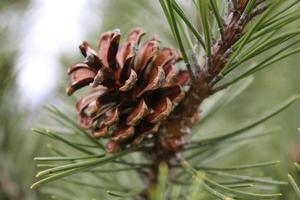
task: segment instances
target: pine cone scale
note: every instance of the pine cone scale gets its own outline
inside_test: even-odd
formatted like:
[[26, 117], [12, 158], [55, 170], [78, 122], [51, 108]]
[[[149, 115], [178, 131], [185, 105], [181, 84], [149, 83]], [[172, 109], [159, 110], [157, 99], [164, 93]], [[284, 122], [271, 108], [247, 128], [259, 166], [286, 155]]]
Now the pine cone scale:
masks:
[[172, 104], [171, 100], [167, 97], [163, 97], [153, 108], [154, 112], [147, 117], [147, 121], [149, 121], [151, 123], [156, 123], [163, 120], [169, 115], [172, 110]]
[[125, 127], [121, 127], [114, 132], [112, 134], [112, 141], [119, 142], [121, 142], [129, 138], [133, 135], [135, 131], [133, 126], [123, 126]]
[[137, 75], [135, 71], [131, 69], [130, 71], [130, 75], [129, 76], [125, 82], [124, 85], [119, 88], [119, 90], [125, 92], [123, 91], [128, 91], [132, 89], [138, 79]]
[[140, 134], [136, 136], [132, 142], [132, 144], [137, 145], [141, 143], [147, 136], [151, 136], [151, 135], [156, 133], [158, 132], [160, 127], [160, 123], [153, 124], [147, 123], [145, 123], [139, 126], [138, 127], [138, 131]]
[[137, 97], [141, 97], [144, 93], [148, 91], [157, 89], [161, 86], [163, 81], [165, 78], [165, 74], [163, 69], [159, 66], [160, 67], [153, 67], [150, 73], [149, 74], [149, 79], [146, 85], [142, 91], [138, 93]]
[[74, 71], [70, 72], [70, 76], [72, 83], [73, 84], [69, 86], [66, 91], [67, 91], [68, 96], [69, 95], [73, 94], [73, 92], [93, 82], [96, 74], [91, 70], [84, 67], [75, 67], [77, 68], [72, 70]]
[[120, 36], [120, 32], [119, 30], [115, 30], [115, 31], [104, 33], [101, 37], [99, 43], [99, 49], [98, 56], [102, 62], [104, 68], [114, 68], [116, 67], [115, 62], [115, 57], [117, 53], [119, 44]]
[[160, 41], [156, 38], [154, 38], [144, 43], [139, 51], [137, 56], [137, 60], [135, 65], [133, 69], [139, 74], [143, 72], [146, 67], [153, 59], [157, 54], [159, 46]]
[[139, 103], [137, 107], [130, 113], [126, 120], [126, 124], [129, 126], [135, 126], [140, 122], [142, 118], [146, 116], [149, 112], [149, 111], [148, 107], [143, 99], [139, 102]]

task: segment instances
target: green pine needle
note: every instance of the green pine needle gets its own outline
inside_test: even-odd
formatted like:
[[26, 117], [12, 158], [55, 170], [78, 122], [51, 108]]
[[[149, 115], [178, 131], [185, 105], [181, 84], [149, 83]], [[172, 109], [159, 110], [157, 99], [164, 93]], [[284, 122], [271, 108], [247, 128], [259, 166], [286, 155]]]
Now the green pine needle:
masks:
[[288, 180], [291, 185], [293, 188], [298, 198], [300, 198], [300, 189], [296, 182], [290, 174], [288, 174]]
[[200, 16], [201, 25], [205, 40], [205, 47], [207, 55], [209, 67], [210, 65], [211, 53], [211, 32], [209, 22], [209, 4], [207, 0], [198, 0], [198, 4]]
[[140, 195], [140, 190], [139, 192], [135, 192], [123, 193], [115, 191], [107, 191], [107, 194], [111, 196], [123, 198], [134, 197], [138, 195], [139, 193]]
[[286, 182], [274, 180], [272, 180], [268, 178], [259, 177], [261, 178], [256, 177], [240, 175], [232, 174], [227, 173], [223, 172], [208, 171], [207, 173], [219, 176], [226, 177], [238, 180], [247, 181], [255, 182], [260, 183], [266, 184], [281, 185], [285, 185], [288, 183]]
[[85, 148], [75, 144], [72, 142], [60, 136], [60, 134], [55, 133], [49, 130], [42, 130], [33, 128], [32, 131], [49, 137], [49, 138], [54, 139], [58, 141], [60, 141], [75, 149], [87, 154], [92, 154], [94, 153], [90, 151]]
[[216, 171], [235, 171], [248, 169], [259, 168], [266, 167], [279, 164], [281, 162], [279, 161], [271, 161], [269, 162], [259, 163], [243, 165], [230, 167], [212, 167], [200, 166], [194, 167], [198, 170]]
[[216, 0], [210, 0], [209, 2], [214, 14], [214, 16], [215, 16], [219, 31], [220, 31], [221, 39], [224, 39], [224, 33], [223, 20], [218, 9], [216, 2]]
[[281, 112], [287, 108], [300, 98], [300, 96], [298, 95], [291, 97], [278, 106], [274, 108], [266, 114], [254, 121], [230, 133], [219, 136], [218, 136], [200, 140], [202, 141], [197, 142], [193, 142], [191, 143], [196, 143], [196, 145], [207, 145], [219, 142], [229, 138], [231, 138], [241, 134], [250, 129], [258, 125], [271, 118], [277, 114]]
[[37, 157], [33, 159], [36, 161], [71, 161], [82, 160], [96, 158], [100, 158], [105, 156], [105, 154], [101, 154], [99, 155], [83, 156], [67, 157]]
[[175, 1], [172, 1], [173, 7], [176, 12], [184, 22], [190, 30], [194, 35], [198, 41], [202, 46], [204, 48], [205, 48], [205, 44], [203, 39], [199, 32], [196, 29], [191, 22], [190, 18], [189, 20], [188, 18], [180, 7], [176, 1], [177, 0], [173, 0]]
[[134, 148], [132, 149], [128, 149], [128, 150], [113, 154], [114, 155], [107, 156], [100, 158], [96, 158], [91, 160], [85, 161], [69, 164], [59, 166], [41, 171], [35, 176], [39, 177], [47, 175], [51, 175], [50, 176], [39, 181], [38, 181], [31, 186], [31, 188], [34, 188], [44, 183], [45, 183], [56, 180], [63, 177], [68, 176], [72, 174], [78, 173], [78, 172], [92, 168], [96, 166], [99, 166], [107, 163], [118, 158], [120, 158], [132, 152], [137, 151], [137, 150], [138, 149]]

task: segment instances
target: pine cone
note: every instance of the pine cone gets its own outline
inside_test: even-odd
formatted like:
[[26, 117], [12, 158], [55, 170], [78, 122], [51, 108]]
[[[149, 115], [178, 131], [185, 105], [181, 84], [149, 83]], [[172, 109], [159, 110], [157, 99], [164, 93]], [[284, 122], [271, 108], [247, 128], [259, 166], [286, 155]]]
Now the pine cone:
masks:
[[91, 129], [94, 136], [98, 138], [105, 137], [109, 138], [106, 148], [108, 152], [114, 152], [127, 147], [127, 146], [140, 144], [146, 137], [150, 137], [159, 131], [162, 122], [166, 120], [176, 105], [184, 98], [185, 94], [183, 86], [187, 84], [189, 80], [188, 72], [184, 70], [177, 71], [174, 66], [180, 59], [178, 51], [172, 48], [165, 48], [159, 49], [160, 41], [156, 38], [151, 39], [139, 46], [141, 37], [145, 34], [142, 29], [136, 28], [129, 33], [127, 41], [119, 46], [120, 36], [120, 31], [118, 30], [103, 33], [100, 39], [98, 53], [85, 41], [79, 46], [81, 53], [85, 57], [85, 61], [73, 65], [69, 67], [68, 72], [70, 76], [70, 84], [67, 88], [67, 94], [70, 95], [77, 90], [88, 85], [92, 87], [91, 92], [85, 96], [77, 103], [76, 107], [79, 114], [79, 122], [82, 127]]

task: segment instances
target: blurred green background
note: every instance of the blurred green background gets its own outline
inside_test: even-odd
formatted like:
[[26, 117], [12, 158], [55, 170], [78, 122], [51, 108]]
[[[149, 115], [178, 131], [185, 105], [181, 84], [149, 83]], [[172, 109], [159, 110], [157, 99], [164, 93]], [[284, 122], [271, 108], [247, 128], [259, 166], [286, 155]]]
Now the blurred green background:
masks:
[[[75, 61], [81, 59], [77, 46], [86, 38], [93, 46], [97, 46], [97, 39], [102, 31], [118, 28], [124, 33], [137, 26], [144, 28], [148, 36], [157, 35], [161, 38], [163, 46], [169, 44], [176, 45], [170, 34], [169, 29], [157, 1], [143, 0], [104, 0], [100, 1], [36, 0], [0, 0], [0, 151], [0, 200], [23, 199], [46, 199], [50, 198], [28, 188], [34, 180], [35, 164], [32, 157], [47, 154], [46, 147], [47, 141], [31, 132], [29, 128], [45, 123], [42, 105], [47, 103], [60, 101], [65, 98], [64, 88], [67, 81], [66, 68]], [[203, 125], [201, 132], [223, 132], [248, 120], [254, 118], [291, 95], [300, 93], [300, 78], [299, 54], [278, 63], [256, 74], [253, 82], [243, 93]], [[300, 143], [300, 136], [297, 129], [300, 125], [300, 104], [297, 103], [265, 124], [270, 127], [281, 127], [280, 131], [267, 137], [260, 138], [236, 152], [233, 152], [227, 160], [228, 164], [256, 161], [281, 160], [281, 164], [273, 168], [268, 168], [263, 173], [285, 181], [288, 173], [292, 173], [297, 177], [293, 169], [293, 161], [292, 155], [296, 156], [295, 149]], [[284, 199], [294, 199], [292, 189], [283, 186]], [[289, 26], [292, 28], [298, 26], [299, 21]], [[298, 158], [300, 161], [300, 150], [298, 150]]]

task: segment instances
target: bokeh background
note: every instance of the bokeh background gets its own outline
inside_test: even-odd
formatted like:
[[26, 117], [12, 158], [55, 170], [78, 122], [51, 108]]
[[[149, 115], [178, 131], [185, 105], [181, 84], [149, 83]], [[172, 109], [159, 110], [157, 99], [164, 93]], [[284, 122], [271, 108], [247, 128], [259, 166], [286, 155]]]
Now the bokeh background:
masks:
[[[63, 101], [66, 97], [64, 90], [67, 80], [66, 67], [82, 58], [77, 47], [84, 40], [88, 40], [93, 46], [97, 45], [98, 36], [104, 31], [119, 28], [124, 33], [137, 26], [145, 29], [148, 35], [158, 35], [162, 40], [164, 44], [176, 45], [170, 34], [169, 29], [157, 1], [147, 0], [17, 0], [0, 0], [0, 7], [0, 148], [0, 199], [6, 200], [33, 199], [50, 199], [51, 195], [38, 191], [28, 189], [34, 180], [35, 164], [32, 158], [38, 155], [46, 155], [47, 140], [31, 132], [30, 128], [47, 123], [43, 109], [43, 105]], [[254, 118], [291, 95], [300, 93], [300, 58], [298, 54], [278, 63], [258, 73], [250, 86], [232, 102], [223, 109], [216, 113], [214, 117], [207, 121], [201, 131], [216, 132], [222, 132]], [[227, 160], [228, 164], [239, 163], [243, 161], [247, 163], [272, 160], [280, 160], [282, 164], [273, 168], [269, 168], [261, 172], [285, 181], [288, 173], [292, 173], [297, 179], [297, 175], [293, 169], [293, 163], [297, 157], [300, 161], [300, 150], [295, 150], [300, 143], [300, 136], [297, 130], [300, 125], [300, 104], [297, 103], [265, 124], [270, 127], [281, 128], [276, 133], [259, 139], [231, 154]], [[294, 199], [292, 192], [287, 186], [280, 189], [284, 194], [283, 199]], [[291, 29], [298, 26], [299, 22], [290, 25]]]

